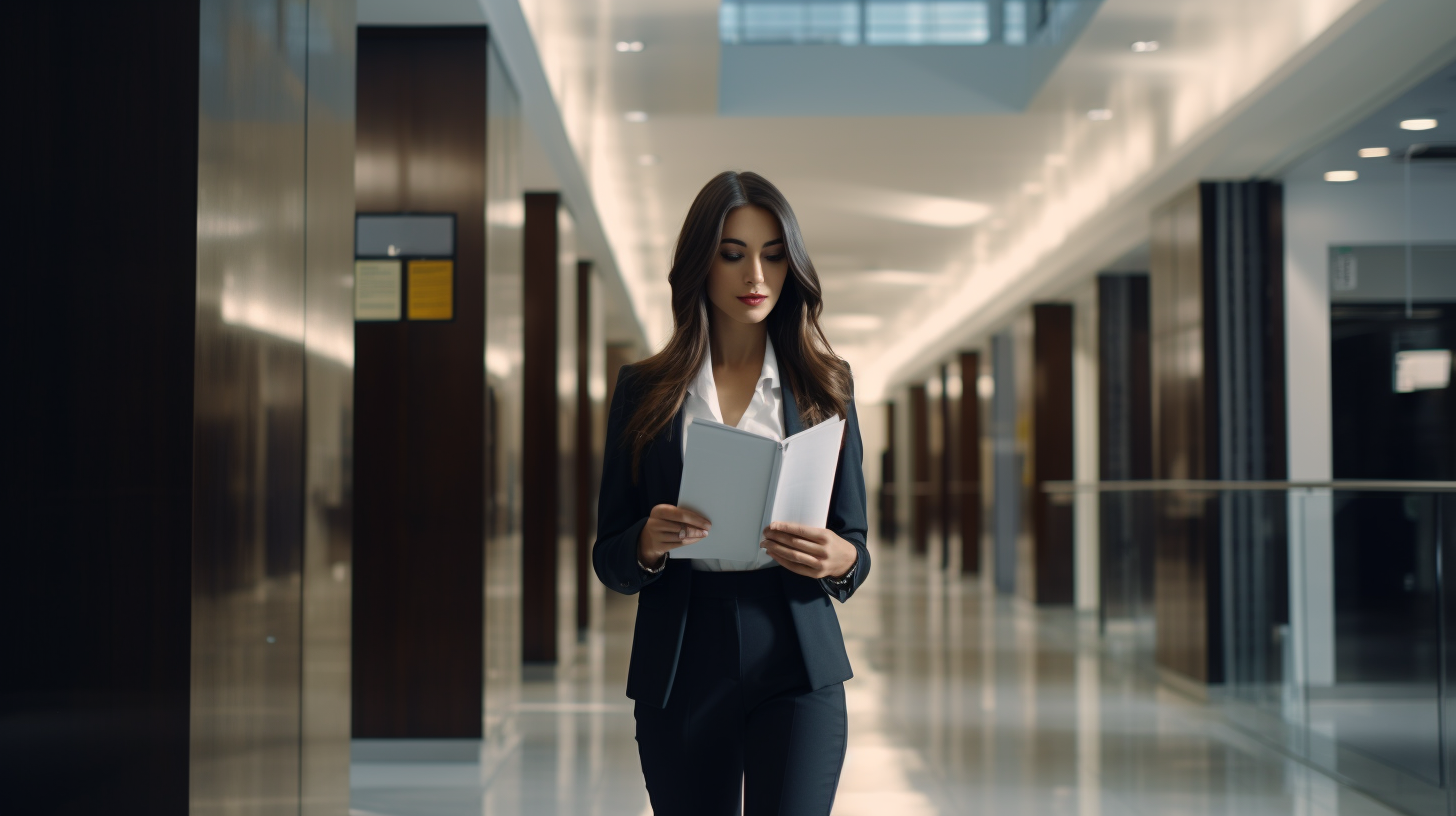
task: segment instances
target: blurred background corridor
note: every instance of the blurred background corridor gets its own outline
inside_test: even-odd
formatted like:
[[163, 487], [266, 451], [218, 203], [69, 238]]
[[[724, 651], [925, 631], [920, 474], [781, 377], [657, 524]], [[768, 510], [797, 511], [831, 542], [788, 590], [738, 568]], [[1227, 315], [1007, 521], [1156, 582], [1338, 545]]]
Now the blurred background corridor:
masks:
[[169, 816], [650, 815], [624, 686], [637, 598], [606, 591], [590, 569], [607, 415], [620, 367], [655, 354], [673, 331], [666, 274], [684, 214], [701, 185], [724, 169], [761, 172], [792, 202], [823, 287], [825, 334], [854, 371], [875, 571], [839, 614], [856, 676], [846, 683], [851, 738], [834, 814], [1456, 816], [1456, 588], [1443, 567], [1456, 537], [1456, 4], [1449, 0], [158, 0], [142, 3], [20, 3], [5, 60], [15, 154], [6, 213], [20, 294], [3, 326], [5, 375], [0, 604], [11, 634], [0, 656], [0, 813]]

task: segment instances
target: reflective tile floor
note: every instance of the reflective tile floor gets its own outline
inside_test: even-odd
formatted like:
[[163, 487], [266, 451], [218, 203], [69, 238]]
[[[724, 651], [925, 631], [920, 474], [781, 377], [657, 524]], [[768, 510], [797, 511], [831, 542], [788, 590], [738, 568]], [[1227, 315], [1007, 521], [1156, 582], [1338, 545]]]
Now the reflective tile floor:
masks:
[[[1222, 724], [1212, 712], [1167, 690], [1099, 643], [1095, 629], [1068, 611], [1039, 611], [988, 592], [978, 579], [947, 579], [901, 549], [879, 549], [871, 580], [839, 611], [857, 676], [847, 684], [851, 743], [834, 813], [840, 816], [986, 814], [1107, 816], [1168, 814], [1248, 816], [1386, 816], [1395, 812]], [[570, 664], [548, 679], [525, 683], [518, 715], [519, 746], [489, 768], [470, 761], [355, 762], [351, 811], [358, 816], [464, 816], [468, 814], [578, 814], [634, 816], [650, 814], [635, 749], [630, 702], [622, 696], [635, 600], [607, 593], [603, 630], [592, 633]]]

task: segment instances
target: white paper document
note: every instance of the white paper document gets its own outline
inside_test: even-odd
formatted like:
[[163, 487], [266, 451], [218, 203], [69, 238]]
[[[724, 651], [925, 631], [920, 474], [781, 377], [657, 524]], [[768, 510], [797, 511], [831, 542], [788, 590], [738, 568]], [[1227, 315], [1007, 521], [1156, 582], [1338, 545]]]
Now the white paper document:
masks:
[[781, 441], [708, 420], [693, 419], [688, 439], [677, 505], [705, 516], [712, 524], [712, 531], [698, 542], [669, 551], [671, 558], [705, 558], [747, 561], [759, 555], [763, 529], [772, 521], [788, 521], [822, 528], [826, 523], [845, 422], [837, 416]]

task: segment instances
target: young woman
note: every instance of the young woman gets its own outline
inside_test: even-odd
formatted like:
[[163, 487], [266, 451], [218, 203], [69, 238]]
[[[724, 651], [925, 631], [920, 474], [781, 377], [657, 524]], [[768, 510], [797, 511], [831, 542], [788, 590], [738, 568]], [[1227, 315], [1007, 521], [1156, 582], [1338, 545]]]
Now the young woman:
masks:
[[[726, 172], [709, 181], [693, 202], [679, 237], [669, 277], [675, 328], [665, 349], [639, 364], [622, 367], [610, 412], [593, 564], [600, 581], [618, 593], [640, 593], [626, 694], [635, 704], [639, 756], [656, 816], [737, 815], [742, 793], [744, 815], [830, 813], [848, 739], [843, 683], [852, 674], [831, 598], [845, 602], [869, 574], [862, 450], [848, 365], [833, 353], [820, 328], [821, 288], [791, 208], [779, 190], [758, 174]], [[706, 536], [712, 522], [676, 505], [686, 442], [693, 418], [712, 419], [779, 440], [836, 415], [847, 419], [826, 528], [776, 522], [763, 532], [762, 552], [751, 562], [668, 558], [668, 552]]]

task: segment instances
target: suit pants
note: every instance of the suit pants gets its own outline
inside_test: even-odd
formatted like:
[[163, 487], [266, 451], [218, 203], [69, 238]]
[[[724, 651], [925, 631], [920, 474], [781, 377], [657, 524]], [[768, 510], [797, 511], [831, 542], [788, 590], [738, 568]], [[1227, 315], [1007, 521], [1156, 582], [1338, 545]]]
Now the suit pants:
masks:
[[681, 655], [666, 708], [636, 704], [636, 734], [642, 768], [655, 816], [710, 816], [738, 814], [742, 794], [744, 816], [827, 816], [831, 810], [847, 746], [847, 716], [842, 683], [810, 690], [796, 631], [783, 593], [779, 566], [747, 572], [695, 572]]

